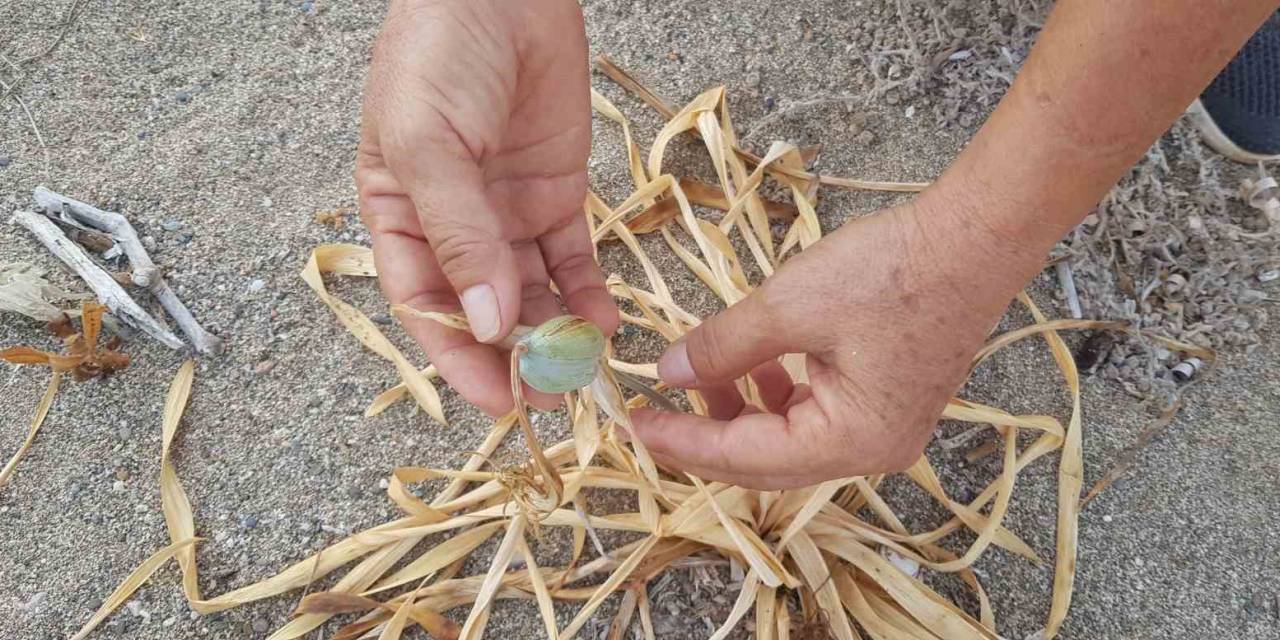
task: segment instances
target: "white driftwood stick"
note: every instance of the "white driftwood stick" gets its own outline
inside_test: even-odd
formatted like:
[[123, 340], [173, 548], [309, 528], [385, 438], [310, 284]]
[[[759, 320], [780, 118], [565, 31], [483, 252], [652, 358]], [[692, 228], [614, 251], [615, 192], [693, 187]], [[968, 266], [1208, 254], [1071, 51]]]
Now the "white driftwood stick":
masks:
[[169, 286], [143, 246], [135, 230], [126, 218], [118, 213], [105, 211], [88, 204], [60, 195], [40, 185], [32, 194], [36, 205], [48, 215], [60, 218], [68, 215], [70, 222], [80, 224], [108, 234], [116, 241], [126, 254], [132, 268], [132, 278], [135, 284], [146, 288], [154, 294], [161, 304], [191, 341], [197, 352], [204, 354], [220, 352], [222, 347], [222, 340], [204, 329]]
[[111, 313], [127, 324], [153, 337], [170, 348], [179, 349], [185, 346], [182, 340], [167, 329], [137, 304], [119, 284], [104, 270], [91, 260], [81, 247], [69, 239], [59, 227], [44, 216], [35, 212], [19, 210], [10, 218], [10, 223], [21, 225], [37, 237], [46, 248], [70, 267], [85, 281]]

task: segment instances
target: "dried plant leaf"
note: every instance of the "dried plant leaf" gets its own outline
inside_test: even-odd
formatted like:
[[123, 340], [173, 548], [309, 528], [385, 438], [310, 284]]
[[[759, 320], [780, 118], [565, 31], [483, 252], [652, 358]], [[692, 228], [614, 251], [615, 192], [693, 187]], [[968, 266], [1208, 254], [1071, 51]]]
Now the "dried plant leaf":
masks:
[[70, 640], [83, 640], [117, 608], [125, 602], [156, 570], [181, 551], [196, 543], [198, 539], [191, 538], [165, 547], [155, 553], [138, 566], [107, 598], [87, 623], [73, 636]]
[[[189, 397], [194, 375], [194, 361], [188, 360], [180, 368], [169, 388], [162, 415], [162, 441], [161, 468], [159, 481], [163, 513], [169, 533], [171, 544], [195, 537], [193, 514], [188, 497], [178, 478], [171, 459], [171, 446]], [[189, 545], [176, 554], [182, 574], [184, 593], [188, 600], [194, 602], [202, 600], [196, 570], [195, 548]]]
[[19, 462], [29, 449], [46, 417], [58, 390], [61, 375], [55, 372], [52, 376], [45, 392], [38, 403], [30, 424], [27, 435], [20, 447], [0, 471], [0, 489], [5, 486], [15, 471]]
[[0, 265], [0, 312], [9, 312], [18, 313], [42, 322], [53, 323], [65, 318], [64, 314], [54, 303], [72, 299], [78, 296], [62, 290], [43, 278], [41, 272], [28, 264], [22, 263]]
[[331, 273], [367, 276], [377, 275], [372, 262], [372, 253], [368, 248], [349, 245], [321, 245], [313, 251], [301, 276], [313, 290], [333, 311], [338, 318], [365, 346], [393, 363], [409, 391], [427, 414], [442, 424], [447, 424], [438, 392], [428, 379], [404, 357], [365, 314], [328, 293], [323, 281], [322, 273]]
[[26, 346], [13, 346], [0, 351], [0, 358], [9, 363], [22, 365], [35, 364], [50, 364], [50, 357], [56, 357], [56, 354], [45, 352]]
[[[1042, 457], [1061, 452], [1055, 597], [1045, 635], [1056, 633], [1069, 603], [1074, 569], [1076, 506], [1080, 488], [1080, 424], [1078, 378], [1057, 330], [1120, 326], [1090, 321], [1048, 321], [1033, 307], [1036, 324], [994, 338], [974, 359], [974, 367], [1009, 344], [1034, 335], [1043, 335], [1066, 378], [1074, 409], [1066, 423], [1050, 415], [1018, 415], [957, 397], [946, 405], [944, 416], [998, 430], [1004, 441], [1002, 473], [965, 505], [949, 497], [928, 459], [922, 457], [905, 475], [953, 515], [943, 525], [914, 532], [878, 491], [884, 476], [845, 479], [789, 491], [763, 492], [659, 474], [655, 461], [631, 432], [630, 410], [664, 398], [646, 382], [657, 377], [654, 363], [625, 363], [611, 358], [592, 385], [566, 395], [572, 438], [544, 448], [539, 473], [526, 465], [488, 462], [517, 422], [536, 443], [517, 410], [498, 420], [460, 470], [399, 467], [388, 481], [388, 497], [407, 516], [352, 535], [267, 579], [209, 600], [196, 591], [194, 550], [176, 552], [192, 609], [206, 614], [301, 588], [357, 560], [327, 593], [305, 596], [296, 617], [270, 636], [276, 640], [300, 637], [338, 613], [364, 613], [339, 631], [337, 638], [398, 637], [411, 622], [440, 637], [480, 637], [499, 598], [536, 602], [548, 638], [573, 638], [611, 594], [626, 589], [610, 635], [621, 638], [637, 613], [646, 640], [655, 637], [645, 584], [693, 554], [718, 555], [750, 567], [733, 606], [713, 638], [726, 637], [754, 605], [757, 638], [777, 640], [793, 637], [788, 595], [796, 592], [805, 613], [803, 631], [849, 640], [860, 628], [875, 638], [995, 638], [995, 617], [985, 590], [970, 567], [992, 544], [1038, 561], [1036, 552], [1002, 523], [1019, 473]], [[720, 300], [731, 305], [753, 291], [748, 260], [766, 277], [795, 250], [810, 246], [822, 236], [815, 209], [821, 185], [908, 190], [922, 185], [877, 183], [815, 175], [805, 168], [811, 159], [793, 145], [775, 142], [763, 158], [741, 151], [721, 87], [705, 92], [677, 111], [615, 66], [609, 72], [669, 116], [647, 156], [636, 146], [628, 120], [605, 97], [593, 92], [593, 108], [622, 129], [634, 191], [614, 208], [589, 191], [583, 205], [593, 244], [615, 237], [642, 268], [647, 282], [630, 283], [611, 275], [607, 288], [618, 299], [632, 302], [622, 320], [675, 342], [702, 321], [678, 305], [657, 264], [636, 237], [636, 231], [660, 231], [667, 247]], [[373, 276], [372, 251], [351, 245], [318, 246], [301, 275], [361, 343], [393, 363], [403, 382], [379, 394], [367, 411], [374, 415], [408, 394], [442, 422], [434, 367], [415, 368], [362, 313], [328, 293], [322, 274]], [[194, 524], [170, 457], [191, 371], [185, 366], [171, 389], [164, 422], [161, 468], [162, 501], [173, 541], [194, 535]], [[69, 336], [65, 355], [22, 350], [11, 355], [85, 375], [104, 373], [116, 362], [107, 349], [93, 348], [99, 330], [86, 324], [83, 336]], [[937, 571], [953, 572], [978, 597], [978, 619], [881, 556], [890, 551]], [[716, 177], [714, 186], [662, 173], [665, 149], [685, 132], [702, 140]], [[569, 527], [572, 542], [567, 567], [539, 567], [524, 537], [526, 528]], [[593, 513], [586, 497], [592, 488], [625, 492], [636, 497], [635, 511]], [[463, 567], [500, 529], [505, 532], [486, 573], [464, 576]], [[520, 509], [541, 477], [564, 485], [541, 509]], [[393, 312], [430, 318], [458, 330], [470, 330], [463, 315], [422, 312], [396, 306]], [[639, 540], [606, 550], [597, 529], [647, 533]], [[407, 484], [445, 478], [449, 484], [431, 501], [419, 499]], [[555, 601], [582, 603], [568, 626], [557, 631], [553, 607]], [[781, 183], [789, 203], [770, 203], [759, 195], [766, 175]], [[975, 536], [963, 553], [953, 553], [939, 543], [967, 527]], [[782, 361], [797, 381], [808, 380], [802, 356], [791, 354]], [[448, 625], [441, 612], [461, 607], [471, 608], [462, 628]], [[770, 224], [782, 206], [790, 225], [777, 243]], [[717, 223], [696, 217], [692, 204], [724, 210]], [[627, 384], [638, 395], [628, 398], [619, 387], [620, 371], [648, 379]], [[410, 560], [408, 556], [424, 538], [440, 533], [444, 538]], [[693, 411], [705, 415], [708, 408], [696, 391], [686, 394]], [[739, 385], [747, 401], [758, 404], [758, 390], [749, 381]], [[1019, 432], [1035, 436], [1020, 452], [1015, 446]], [[390, 596], [391, 590], [417, 581], [414, 592]], [[599, 557], [582, 559], [589, 537]], [[1149, 337], [1171, 349], [1184, 350], [1157, 336]], [[523, 567], [510, 567], [516, 552], [524, 558]]]
[[489, 569], [477, 595], [473, 606], [462, 629], [461, 638], [465, 640], [479, 639], [482, 635], [488, 618], [488, 611], [503, 575], [510, 564], [519, 543], [523, 536], [527, 520], [523, 514], [517, 514], [510, 522], [494, 556]]

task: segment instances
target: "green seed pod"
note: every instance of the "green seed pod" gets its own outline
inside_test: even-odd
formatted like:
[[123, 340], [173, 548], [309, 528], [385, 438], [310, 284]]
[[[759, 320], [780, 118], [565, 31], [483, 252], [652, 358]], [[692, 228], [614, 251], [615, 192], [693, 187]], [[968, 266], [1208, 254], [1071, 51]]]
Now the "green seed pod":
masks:
[[580, 317], [565, 314], [546, 321], [520, 340], [517, 344], [520, 377], [533, 388], [546, 393], [563, 393], [585, 387], [593, 381], [604, 353], [605, 339], [599, 327]]

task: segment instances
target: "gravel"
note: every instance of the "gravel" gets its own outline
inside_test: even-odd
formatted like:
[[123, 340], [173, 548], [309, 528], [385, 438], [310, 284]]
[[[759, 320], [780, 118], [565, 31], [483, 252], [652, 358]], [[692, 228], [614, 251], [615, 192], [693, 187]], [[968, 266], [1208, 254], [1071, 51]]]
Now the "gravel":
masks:
[[[361, 82], [382, 9], [363, 2], [158, 3], [85, 3], [83, 16], [54, 53], [34, 63], [19, 88], [48, 145], [48, 162], [21, 109], [12, 100], [0, 106], [0, 209], [23, 207], [37, 184], [122, 212], [144, 232], [144, 242], [202, 323], [228, 340], [227, 354], [199, 360], [191, 403], [175, 446], [175, 463], [195, 509], [202, 588], [213, 596], [264, 578], [343, 535], [396, 517], [378, 482], [398, 465], [454, 466], [459, 452], [477, 448], [487, 423], [450, 390], [441, 390], [450, 428], [443, 428], [403, 403], [374, 419], [363, 418], [363, 405], [396, 381], [392, 368], [349, 337], [295, 275], [316, 243], [370, 241], [354, 215], [343, 230], [314, 222], [316, 212], [357, 208], [350, 177], [358, 131]], [[927, 180], [939, 174], [994, 105], [1027, 49], [1041, 16], [1033, 3], [970, 0], [936, 8], [919, 2], [800, 0], [793, 3], [593, 0], [585, 3], [593, 53], [605, 52], [675, 103], [723, 82], [740, 132], [777, 113], [752, 142], [762, 149], [775, 137], [824, 146], [819, 171], [874, 179]], [[1256, 317], [1275, 303], [1253, 300], [1223, 275], [1225, 296], [1199, 302], [1201, 315], [1250, 319], [1239, 340], [1222, 339], [1225, 361], [1188, 392], [1186, 408], [1130, 471], [1082, 514], [1078, 582], [1064, 638], [1172, 637], [1274, 638], [1279, 628], [1280, 444], [1273, 432], [1280, 405], [1280, 333]], [[126, 574], [167, 541], [157, 486], [163, 395], [183, 356], [138, 338], [125, 346], [135, 365], [107, 379], [63, 386], [40, 436], [0, 496], [0, 613], [0, 637], [57, 638], [71, 636]], [[1255, 170], [1190, 155], [1199, 143], [1185, 126], [1160, 143], [1170, 167], [1154, 152], [1128, 180], [1140, 188], [1109, 206], [1162, 212], [1155, 234], [1260, 224], [1234, 192]], [[212, 616], [191, 617], [175, 566], [163, 568], [93, 638], [257, 638], [288, 620], [297, 592]], [[1086, 484], [1095, 481], [1152, 418], [1150, 405], [1131, 396], [1121, 366], [1146, 352], [1121, 350], [1109, 356], [1118, 380], [1100, 374], [1084, 381]], [[982, 368], [964, 395], [1014, 410], [1064, 412], [1063, 395], [1043, 347], [1028, 341]], [[1053, 571], [994, 550], [978, 564], [1005, 637], [1022, 638], [1038, 629], [1046, 614]], [[663, 639], [698, 638], [733, 594], [727, 570], [680, 570], [650, 587]], [[1007, 524], [1047, 558], [1052, 558], [1056, 467], [1043, 461], [1023, 473]], [[0, 451], [5, 457], [19, 445], [48, 373], [5, 366], [0, 372]], [[0, 3], [0, 40], [16, 60], [48, 44], [67, 3]], [[1119, 276], [1074, 237], [1060, 249], [1069, 254], [1088, 316], [1108, 314]], [[591, 184], [610, 203], [627, 195], [625, 155], [614, 125], [596, 119]], [[55, 285], [84, 290], [20, 229], [0, 223], [0, 261], [23, 260], [53, 270]], [[991, 479], [995, 463], [934, 450], [944, 485], [961, 497]], [[820, 212], [825, 229], [895, 201], [891, 195], [824, 192]], [[542, 627], [533, 606], [503, 603], [492, 618], [490, 636], [533, 637]], [[634, 119], [640, 142], [651, 141], [659, 123], [650, 110], [598, 76], [592, 83]], [[669, 259], [661, 264], [682, 304], [703, 314], [715, 309], [695, 280]], [[0, 322], [0, 344], [55, 345], [37, 324], [6, 315]], [[373, 282], [341, 278], [334, 291], [371, 314], [386, 310]], [[913, 526], [925, 526], [937, 511], [907, 490], [887, 496]], [[641, 333], [619, 339], [625, 353], [652, 359], [658, 343]], [[1037, 298], [1060, 315], [1055, 278], [1046, 272], [1032, 287]], [[1216, 245], [1187, 266], [1218, 268], [1230, 245]], [[605, 267], [632, 279], [640, 271], [606, 248]], [[672, 147], [679, 170], [704, 174], [708, 167], [681, 158], [682, 141]], [[1280, 266], [1251, 265], [1250, 287], [1264, 290], [1255, 275]], [[1153, 180], [1177, 196], [1163, 209]], [[391, 338], [420, 362], [404, 335], [388, 329]], [[257, 295], [243, 295], [254, 280], [265, 283]]]

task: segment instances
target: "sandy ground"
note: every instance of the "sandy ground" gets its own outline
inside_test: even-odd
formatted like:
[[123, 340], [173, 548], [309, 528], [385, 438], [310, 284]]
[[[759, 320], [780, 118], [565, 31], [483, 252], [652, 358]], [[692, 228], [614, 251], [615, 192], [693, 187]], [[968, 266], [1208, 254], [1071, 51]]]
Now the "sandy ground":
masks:
[[[19, 90], [47, 144], [48, 162], [22, 110], [12, 101], [0, 106], [0, 211], [23, 206], [37, 183], [123, 213], [156, 243], [153, 253], [198, 317], [230, 344], [225, 356], [200, 359], [192, 399], [177, 445], [177, 468], [195, 506], [202, 588], [212, 595], [253, 582], [355, 530], [393, 517], [378, 482], [396, 464], [451, 465], [483, 435], [484, 419], [449, 390], [443, 393], [453, 427], [445, 429], [402, 405], [373, 420], [361, 417], [366, 402], [395, 381], [393, 370], [346, 335], [296, 275], [312, 246], [326, 241], [368, 242], [359, 224], [338, 231], [312, 222], [315, 212], [355, 206], [351, 172], [363, 72], [383, 7], [378, 3], [268, 1], [176, 3], [132, 1], [91, 3], [61, 46], [35, 68]], [[1280, 331], [1270, 329], [1252, 355], [1228, 354], [1227, 365], [1188, 395], [1188, 408], [1140, 457], [1135, 469], [1084, 511], [1075, 601], [1064, 638], [1276, 637], [1280, 630], [1280, 446], [1274, 432], [1280, 408]], [[805, 0], [790, 3], [599, 0], [585, 6], [594, 52], [607, 52], [677, 102], [726, 82], [740, 131], [787, 105], [819, 95], [847, 98], [765, 121], [757, 142], [776, 137], [826, 145], [821, 170], [876, 179], [927, 180], [942, 171], [994, 102], [983, 80], [967, 84], [936, 81], [902, 92], [892, 82], [913, 72], [864, 53], [935, 41], [927, 24], [903, 31], [894, 2]], [[137, 364], [113, 379], [64, 386], [34, 447], [0, 497], [0, 637], [44, 639], [70, 636], [132, 567], [167, 541], [156, 486], [163, 392], [184, 356], [142, 340], [127, 345]], [[95, 634], [100, 638], [261, 638], [286, 619], [295, 599], [286, 596], [204, 618], [188, 612], [175, 566], [162, 571]], [[1041, 345], [1017, 346], [979, 374], [967, 394], [1016, 410], [1064, 411], [1064, 398]], [[1006, 637], [1021, 638], [1038, 630], [1047, 611], [1052, 572], [996, 550], [978, 564]], [[1152, 416], [1115, 384], [1091, 378], [1084, 384], [1086, 483], [1098, 477]], [[1052, 557], [1056, 467], [1043, 461], [1024, 474], [1007, 524], [1047, 557]], [[0, 1], [0, 52], [18, 58], [49, 41], [68, 2]], [[6, 366], [0, 373], [0, 451], [6, 457], [21, 441], [47, 372]], [[1032, 18], [1010, 15], [1007, 2], [957, 2], [970, 42], [1010, 41], [1010, 59], [1021, 60]], [[616, 130], [598, 121], [592, 186], [615, 203], [628, 186]], [[0, 261], [34, 261], [67, 286], [77, 286], [23, 230], [0, 224]], [[998, 461], [967, 465], [957, 453], [936, 453], [948, 486], [960, 496], [990, 480]], [[887, 196], [830, 193], [821, 210], [828, 226], [891, 201]], [[491, 627], [493, 636], [534, 637], [540, 628], [532, 606], [502, 606]], [[0, 345], [52, 343], [36, 324], [8, 314], [0, 320]], [[642, 141], [652, 137], [657, 119], [599, 76], [593, 82], [637, 121]], [[381, 306], [372, 282], [337, 282], [336, 291], [374, 314]], [[703, 637], [702, 607], [697, 614], [663, 621], [666, 638]], [[892, 498], [922, 523], [937, 515], [906, 491]], [[638, 357], [653, 356], [655, 345], [633, 338], [623, 346]], [[690, 307], [709, 313], [708, 299], [682, 293]], [[606, 254], [609, 270], [634, 270]]]

